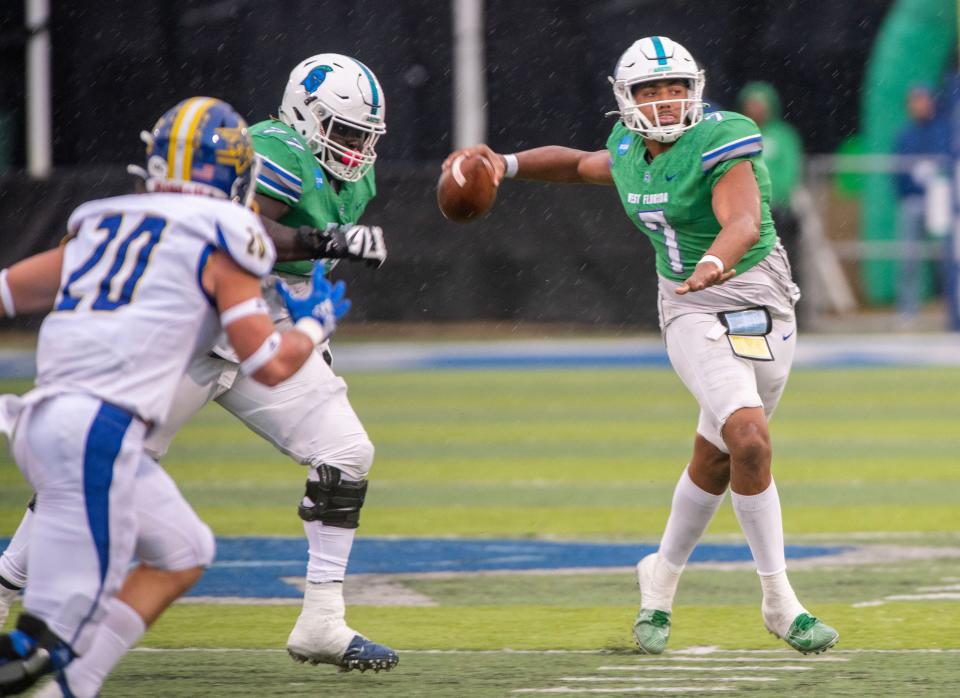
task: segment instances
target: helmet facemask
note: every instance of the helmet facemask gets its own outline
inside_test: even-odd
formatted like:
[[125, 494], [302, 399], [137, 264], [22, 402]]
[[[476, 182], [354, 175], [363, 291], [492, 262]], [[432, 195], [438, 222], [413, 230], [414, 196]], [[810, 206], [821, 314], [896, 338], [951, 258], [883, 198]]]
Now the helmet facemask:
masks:
[[[613, 81], [613, 91], [619, 107], [619, 114], [625, 126], [645, 138], [663, 143], [673, 143], [688, 130], [695, 126], [702, 120], [704, 104], [702, 98], [705, 81], [704, 74], [701, 69], [692, 80], [667, 75], [629, 81], [617, 80]], [[638, 104], [634, 96], [634, 89], [646, 82], [681, 79], [688, 85], [687, 98], [660, 100]], [[658, 105], [678, 102], [681, 107], [680, 118], [676, 124], [661, 125]], [[653, 119], [648, 118], [642, 111], [642, 106], [651, 108]]]
[[[315, 114], [319, 124], [315, 137], [308, 142], [321, 165], [333, 176], [340, 180], [352, 182], [362, 179], [374, 164], [377, 157], [375, 146], [384, 131], [382, 126], [363, 125], [348, 121], [330, 112], [323, 117]], [[314, 104], [310, 104], [311, 112]]]

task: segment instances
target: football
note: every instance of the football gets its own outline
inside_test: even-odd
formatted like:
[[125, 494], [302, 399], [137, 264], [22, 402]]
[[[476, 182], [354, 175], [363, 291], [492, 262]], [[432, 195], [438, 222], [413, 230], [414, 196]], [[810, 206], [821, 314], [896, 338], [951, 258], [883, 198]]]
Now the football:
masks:
[[496, 197], [497, 188], [494, 184], [494, 167], [486, 157], [479, 155], [460, 155], [452, 163], [449, 169], [442, 174], [437, 184], [437, 200], [440, 211], [447, 219], [457, 222], [468, 222], [480, 217], [490, 209]]

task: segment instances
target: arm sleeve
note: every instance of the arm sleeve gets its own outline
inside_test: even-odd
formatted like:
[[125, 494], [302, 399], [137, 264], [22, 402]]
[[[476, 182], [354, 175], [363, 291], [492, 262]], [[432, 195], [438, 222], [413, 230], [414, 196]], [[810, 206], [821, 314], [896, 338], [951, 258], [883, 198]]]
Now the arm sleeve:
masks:
[[763, 145], [759, 128], [753, 121], [741, 115], [732, 113], [720, 113], [720, 119], [703, 144], [701, 155], [701, 166], [709, 181], [712, 188], [726, 172], [742, 160], [754, 160], [761, 156]]
[[259, 133], [253, 136], [254, 148], [261, 165], [256, 184], [256, 192], [295, 207], [299, 203], [302, 192], [302, 170], [299, 155], [292, 149], [303, 147], [298, 143], [291, 144], [280, 135]]

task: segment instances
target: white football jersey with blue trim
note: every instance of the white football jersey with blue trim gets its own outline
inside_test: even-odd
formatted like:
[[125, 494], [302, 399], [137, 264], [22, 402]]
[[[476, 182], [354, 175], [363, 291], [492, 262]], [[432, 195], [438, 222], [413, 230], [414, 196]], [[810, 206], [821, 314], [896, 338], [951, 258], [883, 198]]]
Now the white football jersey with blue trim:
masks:
[[54, 309], [41, 326], [37, 356], [37, 386], [91, 394], [130, 411], [147, 421], [160, 422], [165, 418], [179, 380], [193, 354], [209, 350], [220, 328], [216, 310], [201, 286], [201, 274], [209, 254], [217, 249], [227, 253], [239, 266], [258, 278], [267, 275], [275, 262], [276, 252], [258, 217], [248, 209], [228, 201], [182, 194], [159, 193], [117, 197], [85, 203], [73, 213], [67, 226], [73, 238], [66, 243], [60, 289]]

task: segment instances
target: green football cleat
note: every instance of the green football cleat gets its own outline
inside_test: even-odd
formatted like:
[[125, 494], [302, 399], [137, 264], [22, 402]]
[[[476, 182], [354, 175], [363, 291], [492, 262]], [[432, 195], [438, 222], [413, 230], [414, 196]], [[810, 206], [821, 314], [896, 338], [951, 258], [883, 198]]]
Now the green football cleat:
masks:
[[663, 652], [668, 642], [670, 631], [670, 622], [671, 613], [666, 611], [650, 609], [640, 609], [633, 628], [634, 637], [641, 653], [657, 655]]
[[[789, 646], [804, 654], [818, 654], [827, 650], [835, 645], [839, 639], [839, 633], [834, 629], [808, 613], [801, 613], [794, 620], [783, 639]], [[777, 634], [767, 627], [773, 635]]]

